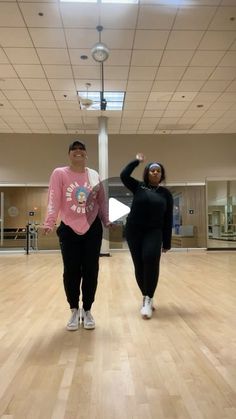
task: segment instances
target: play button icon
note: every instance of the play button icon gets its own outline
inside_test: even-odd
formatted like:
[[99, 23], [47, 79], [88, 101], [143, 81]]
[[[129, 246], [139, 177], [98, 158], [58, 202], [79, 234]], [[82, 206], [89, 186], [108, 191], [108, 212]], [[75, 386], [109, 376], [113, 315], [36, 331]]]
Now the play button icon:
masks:
[[130, 208], [129, 207], [118, 200], [114, 198], [109, 198], [109, 220], [112, 222], [116, 221], [122, 217], [126, 215], [130, 212]]

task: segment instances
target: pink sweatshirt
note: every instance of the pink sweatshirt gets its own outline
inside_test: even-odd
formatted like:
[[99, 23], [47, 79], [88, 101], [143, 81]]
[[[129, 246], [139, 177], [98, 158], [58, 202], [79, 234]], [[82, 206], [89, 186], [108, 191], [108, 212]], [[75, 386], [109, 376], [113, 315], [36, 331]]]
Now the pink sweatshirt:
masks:
[[103, 186], [100, 181], [98, 173], [94, 170], [87, 167], [83, 173], [76, 172], [67, 167], [62, 167], [54, 169], [50, 178], [48, 197], [47, 215], [43, 226], [53, 230], [59, 214], [62, 221], [73, 229], [76, 233], [81, 235], [86, 233], [97, 216], [97, 214], [105, 226], [109, 226], [108, 210], [108, 206]]

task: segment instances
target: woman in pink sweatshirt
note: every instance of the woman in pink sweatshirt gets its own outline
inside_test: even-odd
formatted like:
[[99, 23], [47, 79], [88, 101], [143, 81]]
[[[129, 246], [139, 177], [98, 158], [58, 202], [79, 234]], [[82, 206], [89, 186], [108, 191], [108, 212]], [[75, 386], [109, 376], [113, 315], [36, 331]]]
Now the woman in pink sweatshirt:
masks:
[[[64, 273], [63, 275], [65, 292], [72, 314], [67, 325], [67, 330], [77, 330], [81, 319], [85, 329], [95, 329], [95, 322], [90, 310], [95, 297], [99, 266], [99, 257], [102, 239], [102, 222], [105, 227], [110, 225], [108, 217], [108, 207], [103, 187], [100, 181], [98, 173], [94, 170], [86, 167], [86, 162], [87, 156], [85, 144], [81, 140], [76, 140], [69, 147], [69, 152], [70, 166], [56, 168], [52, 173], [49, 185], [47, 215], [43, 226], [44, 234], [48, 234], [54, 227], [59, 214], [61, 222], [57, 230], [57, 234], [59, 238], [64, 267]], [[82, 291], [82, 298], [83, 306], [81, 311], [79, 305], [80, 291]]]

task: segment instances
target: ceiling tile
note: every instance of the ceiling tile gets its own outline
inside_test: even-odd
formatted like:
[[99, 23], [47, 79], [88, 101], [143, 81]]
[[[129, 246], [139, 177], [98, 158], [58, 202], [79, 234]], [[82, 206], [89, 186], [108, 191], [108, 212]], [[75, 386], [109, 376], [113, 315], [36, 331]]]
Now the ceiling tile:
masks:
[[191, 66], [216, 66], [219, 62], [222, 57], [223, 57], [224, 53], [223, 51], [212, 51], [206, 50], [208, 51], [202, 50], [198, 50], [193, 56], [193, 57], [190, 63]]
[[60, 78], [64, 79], [68, 78], [72, 78], [72, 71], [71, 66], [67, 65], [43, 65], [43, 68], [46, 74], [47, 78]]
[[[101, 4], [100, 13], [100, 17], [102, 24], [105, 28], [113, 28], [126, 29], [135, 28], [137, 19], [137, 15], [139, 10], [138, 5], [134, 4]], [[96, 27], [97, 21], [94, 26]]]
[[[128, 66], [108, 66], [107, 64], [106, 68], [104, 65], [104, 76], [106, 80], [128, 80], [129, 68]], [[148, 71], [145, 79], [148, 80]], [[130, 78], [131, 79], [132, 79], [131, 75]], [[100, 74], [99, 77], [100, 79]]]
[[177, 109], [169, 109], [167, 108], [162, 116], [166, 118], [167, 117], [180, 117], [184, 114], [185, 110]]
[[5, 90], [24, 90], [24, 87], [19, 79], [0, 79], [0, 89]]
[[144, 66], [142, 65], [149, 66], [158, 66], [160, 62], [163, 51], [161, 50], [144, 50], [140, 49], [142, 50], [133, 50], [132, 57], [131, 65], [134, 66]]
[[166, 48], [168, 50], [193, 50], [197, 48], [202, 37], [204, 33], [203, 31], [175, 31], [173, 30], [170, 34]]
[[147, 103], [146, 108], [147, 111], [152, 111], [157, 110], [155, 111], [165, 110], [168, 104], [169, 103], [162, 101], [164, 102], [155, 102], [151, 101]]
[[87, 79], [88, 81], [91, 79], [99, 79], [100, 81], [101, 74], [101, 70], [99, 65], [95, 65], [97, 66], [73, 66], [73, 71], [75, 78], [80, 79]]
[[234, 67], [219, 67], [211, 74], [210, 79], [211, 80], [232, 80], [236, 78], [236, 66]]
[[184, 91], [180, 92], [180, 91], [174, 94], [172, 98], [172, 101], [189, 102], [193, 100], [197, 94], [199, 92], [194, 91], [192, 92], [188, 91]]
[[223, 50], [227, 50], [235, 39], [236, 37], [236, 32], [218, 31], [207, 31], [203, 37], [200, 43], [198, 48], [201, 50], [216, 50], [218, 51]]
[[162, 117], [163, 113], [164, 113], [164, 109], [162, 110], [145, 110], [144, 114], [142, 115], [145, 117], [158, 117], [156, 118]]
[[[140, 67], [136, 66], [132, 67], [132, 66], [130, 67], [129, 78], [131, 80], [154, 80], [156, 72], [156, 67]], [[128, 75], [128, 68], [127, 70], [127, 77]]]
[[26, 90], [8, 90], [4, 91], [5, 96], [10, 100], [30, 100], [30, 97]]
[[195, 80], [191, 81], [183, 80], [185, 81], [181, 81], [177, 87], [176, 90], [182, 92], [180, 91], [191, 92], [196, 92], [200, 90], [204, 84], [204, 81], [200, 80], [202, 81]]
[[77, 100], [77, 94], [76, 90], [72, 90], [70, 91], [53, 91], [53, 94], [55, 98], [55, 100], [67, 100], [65, 101], [72, 100]]
[[50, 87], [47, 80], [43, 78], [38, 79], [38, 78], [33, 79], [29, 78], [22, 78], [22, 82], [26, 89], [31, 90], [50, 90]]
[[138, 19], [138, 23], [137, 27], [140, 29], [171, 29], [177, 10], [177, 8], [171, 7], [166, 7], [154, 5], [144, 5], [140, 7]]
[[54, 3], [31, 3], [33, 2], [25, 3], [20, 3], [20, 8], [23, 15], [25, 21], [28, 27], [41, 28], [45, 27], [47, 28], [52, 27], [54, 28], [62, 26], [61, 21], [58, 5]]
[[1, 46], [4, 47], [32, 47], [32, 42], [27, 30], [28, 29], [22, 28], [0, 28], [0, 32]]
[[9, 62], [7, 56], [2, 48], [0, 48], [0, 63], [3, 64], [8, 64]]
[[86, 48], [91, 49], [94, 45], [94, 44], [98, 42], [98, 38], [96, 29], [80, 29], [73, 28], [69, 29], [66, 29], [65, 31], [68, 48]]
[[12, 48], [4, 48], [4, 50], [9, 60], [12, 64], [39, 64], [39, 60], [34, 48], [16, 48], [10, 47]]
[[48, 81], [50, 86], [52, 90], [59, 90], [64, 91], [69, 90], [73, 90], [75, 89], [75, 85], [73, 79], [49, 79]]
[[25, 24], [18, 7], [17, 3], [12, 3], [0, 2], [0, 26], [2, 27], [6, 27], [10, 26], [15, 27], [25, 27]]
[[17, 109], [31, 109], [35, 108], [35, 106], [33, 102], [34, 101], [28, 100], [11, 100], [11, 104]]
[[236, 7], [219, 7], [216, 12], [210, 24], [209, 29], [212, 30], [236, 30], [236, 20], [230, 20], [231, 16], [235, 17], [236, 15]]
[[149, 50], [156, 49], [156, 50], [160, 49], [164, 49], [165, 46], [168, 38], [169, 32], [170, 31], [152, 30], [137, 30], [135, 35], [134, 48], [135, 49], [145, 49]]
[[54, 101], [48, 100], [50, 101], [44, 100], [34, 100], [34, 103], [37, 108], [37, 109], [41, 110], [39, 109], [57, 109], [56, 103]]
[[160, 66], [158, 69], [157, 75], [156, 76], [156, 80], [180, 80], [182, 77], [186, 69], [186, 67], [168, 67]]
[[232, 66], [232, 67], [236, 68], [236, 51], [228, 51], [230, 52], [226, 52], [226, 53], [222, 59], [219, 64], [220, 67], [228, 67]]
[[216, 81], [210, 80], [206, 82], [202, 88], [201, 91], [208, 92], [222, 92], [227, 88], [230, 83], [230, 81]]
[[214, 67], [192, 67], [192, 66], [188, 68], [183, 76], [183, 80], [207, 80], [211, 75], [214, 69]]
[[[105, 28], [102, 34], [102, 39], [105, 44], [111, 49], [113, 48], [116, 49], [131, 49], [133, 44], [134, 34], [134, 30], [125, 30], [127, 29], [119, 30], [107, 30]], [[97, 38], [96, 43], [98, 40]]]
[[128, 81], [127, 89], [127, 92], [146, 92], [146, 91], [151, 89], [152, 83], [152, 81]]
[[129, 101], [125, 101], [124, 108], [126, 110], [143, 110], [145, 107], [145, 102], [141, 102], [139, 101], [140, 102], [136, 101], [138, 102], [131, 101], [133, 102]]
[[37, 49], [37, 47], [48, 48], [64, 48], [66, 47], [66, 43], [64, 33], [62, 29], [52, 28], [30, 28], [29, 31], [32, 38], [34, 44]]
[[98, 25], [98, 21], [97, 16], [99, 16], [99, 5], [94, 3], [95, 4], [87, 3], [82, 4], [70, 3], [71, 4], [65, 3], [61, 3], [60, 6], [61, 13], [63, 24], [65, 28], [90, 28], [94, 29]]
[[55, 49], [51, 48], [37, 48], [37, 53], [42, 64], [46, 64], [63, 65], [70, 64], [69, 54], [68, 53], [67, 49], [63, 48], [59, 48]]
[[180, 82], [176, 80], [172, 81], [166, 81], [162, 80], [160, 81], [156, 81], [154, 82], [152, 87], [152, 91], [167, 92], [175, 91], [179, 83]]
[[29, 94], [32, 100], [54, 100], [54, 98], [51, 92], [52, 91], [46, 90], [31, 90], [30, 89]]
[[143, 92], [127, 92], [125, 97], [125, 101], [146, 101], [148, 99], [149, 93]]
[[17, 75], [12, 66], [13, 65], [7, 64], [0, 64], [0, 78], [17, 78]]
[[189, 63], [194, 53], [193, 49], [189, 51], [179, 50], [178, 53], [174, 50], [172, 51], [165, 51], [162, 58], [161, 62], [161, 66], [165, 67], [169, 67], [171, 66], [175, 67], [178, 66], [187, 66]]
[[39, 117], [40, 115], [37, 109], [36, 108], [34, 109], [19, 109], [18, 112], [23, 118], [32, 117]]
[[210, 22], [216, 11], [216, 7], [207, 7], [207, 5], [203, 7], [197, 6], [199, 7], [183, 7], [179, 9], [174, 23], [173, 29], [178, 30], [182, 29], [187, 30], [185, 29], [194, 30], [206, 30]]
[[210, 103], [214, 102], [218, 99], [221, 94], [220, 92], [208, 92], [210, 93], [203, 92], [199, 92], [195, 97], [193, 100], [193, 104], [194, 102], [205, 103]]
[[173, 94], [173, 91], [169, 92], [164, 91], [160, 92], [156, 91], [152, 91], [149, 96], [148, 100], [151, 101], [165, 101], [169, 102], [170, 101]]
[[[69, 52], [69, 54], [72, 66], [73, 65], [88, 66], [93, 65], [97, 65], [97, 64], [93, 59], [91, 55], [91, 49], [87, 49], [85, 48], [83, 49], [75, 48], [71, 49], [70, 47]], [[85, 59], [81, 59], [81, 56], [86, 56], [89, 58]]]
[[130, 64], [131, 56], [131, 50], [112, 50], [110, 53], [109, 57], [106, 61], [105, 63], [105, 67], [108, 66], [112, 66], [117, 65], [122, 66], [126, 66]]
[[24, 78], [41, 78], [45, 77], [45, 75], [43, 69], [41, 65], [28, 65], [20, 64], [16, 64], [15, 63], [14, 68], [17, 73], [19, 77]]
[[226, 90], [228, 92], [236, 92], [236, 81], [233, 81], [228, 87]]

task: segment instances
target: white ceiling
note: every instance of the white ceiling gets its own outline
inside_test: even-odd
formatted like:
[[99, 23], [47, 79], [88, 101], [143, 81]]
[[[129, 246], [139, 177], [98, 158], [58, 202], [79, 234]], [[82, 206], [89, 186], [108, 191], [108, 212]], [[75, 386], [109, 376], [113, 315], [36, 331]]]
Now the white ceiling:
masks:
[[[0, 1], [0, 133], [98, 133], [98, 116], [104, 115], [108, 117], [108, 133], [148, 134], [159, 133], [236, 133], [236, 0], [141, 0], [137, 5], [76, 3], [62, 3], [58, 0], [32, 1]], [[86, 83], [91, 83], [91, 90], [101, 90], [100, 67], [91, 57], [91, 49], [98, 40], [98, 33], [95, 27], [99, 24], [103, 25], [102, 40], [110, 48], [110, 56], [104, 64], [105, 90], [126, 92], [124, 111], [81, 111], [76, 91], [80, 89], [86, 90]], [[88, 60], [81, 60], [80, 55], [88, 55]]]

